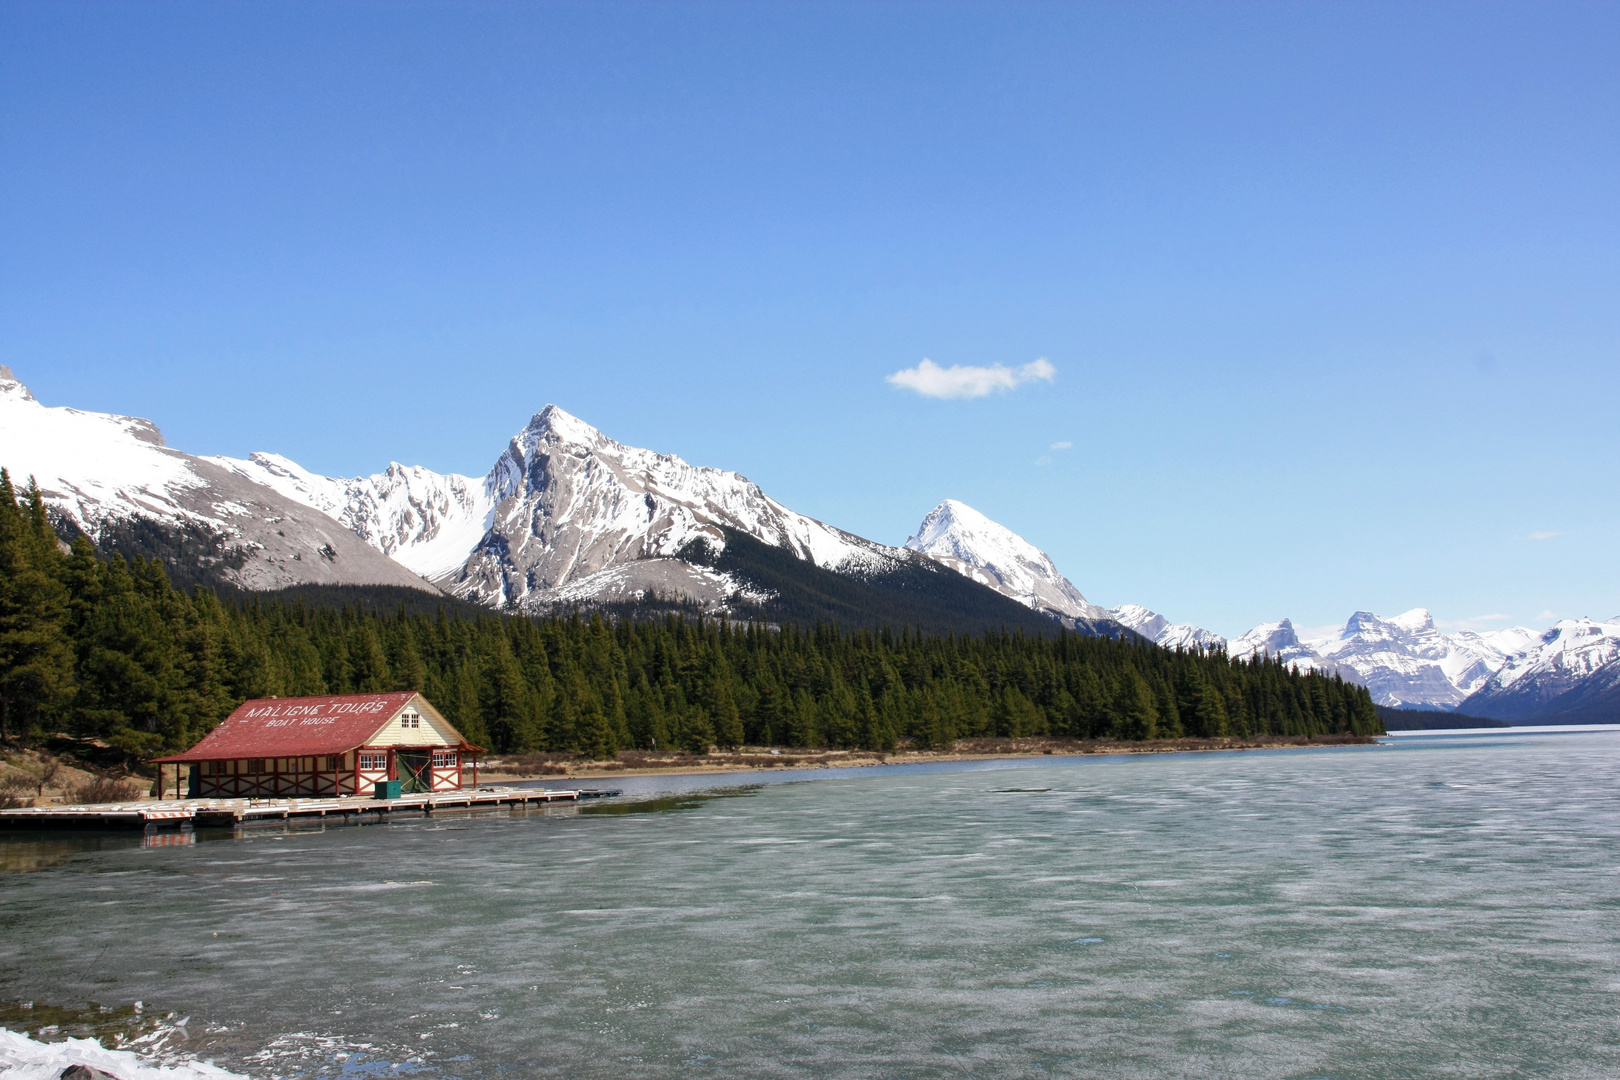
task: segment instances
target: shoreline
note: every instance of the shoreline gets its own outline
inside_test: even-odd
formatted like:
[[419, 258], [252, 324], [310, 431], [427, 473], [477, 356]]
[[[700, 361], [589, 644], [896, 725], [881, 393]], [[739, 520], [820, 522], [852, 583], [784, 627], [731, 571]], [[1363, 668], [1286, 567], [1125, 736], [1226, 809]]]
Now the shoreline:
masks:
[[960, 740], [954, 750], [844, 751], [792, 751], [752, 749], [705, 755], [656, 755], [643, 752], [623, 752], [617, 761], [547, 760], [541, 763], [536, 758], [563, 758], [559, 755], [505, 756], [491, 760], [488, 768], [479, 766], [479, 784], [526, 783], [580, 779], [605, 780], [619, 777], [729, 775], [962, 761], [1018, 760], [1031, 758], [1318, 748], [1377, 745], [1377, 736], [1327, 735], [1319, 736], [1268, 736], [1237, 738], [1153, 740], [989, 739]]

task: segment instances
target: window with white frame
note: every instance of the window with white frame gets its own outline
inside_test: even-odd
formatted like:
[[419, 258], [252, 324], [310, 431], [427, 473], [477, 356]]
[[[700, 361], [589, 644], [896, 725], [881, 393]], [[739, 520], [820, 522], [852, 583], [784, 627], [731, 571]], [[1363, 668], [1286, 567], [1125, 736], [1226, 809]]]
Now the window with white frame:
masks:
[[401, 729], [414, 729], [420, 727], [420, 714], [412, 710], [407, 710], [400, 715]]
[[457, 753], [453, 751], [435, 751], [432, 756], [432, 763], [435, 768], [448, 768], [457, 766]]
[[359, 769], [363, 771], [381, 771], [387, 769], [387, 755], [380, 753], [376, 754], [360, 753], [359, 758]]

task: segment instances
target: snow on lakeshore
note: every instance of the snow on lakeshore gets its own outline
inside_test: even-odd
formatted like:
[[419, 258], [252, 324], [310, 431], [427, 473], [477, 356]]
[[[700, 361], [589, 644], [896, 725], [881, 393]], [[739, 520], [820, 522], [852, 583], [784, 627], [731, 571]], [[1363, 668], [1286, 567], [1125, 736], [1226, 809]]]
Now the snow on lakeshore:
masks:
[[122, 1080], [247, 1080], [244, 1076], [207, 1063], [188, 1062], [172, 1065], [158, 1065], [150, 1063], [134, 1052], [126, 1050], [108, 1050], [93, 1038], [68, 1038], [62, 1041], [40, 1042], [8, 1029], [0, 1028], [0, 1078], [7, 1080], [56, 1080], [67, 1066], [84, 1065], [112, 1074]]

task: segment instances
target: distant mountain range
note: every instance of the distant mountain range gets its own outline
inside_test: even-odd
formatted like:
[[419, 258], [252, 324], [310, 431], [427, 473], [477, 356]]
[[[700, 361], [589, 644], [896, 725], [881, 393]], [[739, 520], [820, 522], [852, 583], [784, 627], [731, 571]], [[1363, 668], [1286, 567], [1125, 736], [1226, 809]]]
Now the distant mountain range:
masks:
[[108, 549], [138, 529], [168, 531], [186, 541], [156, 541], [154, 550], [190, 552], [205, 574], [244, 589], [271, 590], [298, 585], [402, 585], [499, 609], [539, 613], [587, 606], [633, 611], [692, 610], [719, 616], [917, 626], [933, 631], [1052, 627], [1055, 622], [1082, 633], [1139, 636], [1168, 648], [1226, 649], [1234, 658], [1263, 654], [1365, 683], [1380, 706], [1448, 710], [1517, 723], [1620, 720], [1620, 621], [1566, 620], [1540, 633], [1526, 628], [1443, 634], [1423, 608], [1388, 618], [1358, 611], [1331, 635], [1301, 641], [1289, 619], [1266, 623], [1233, 640], [1132, 603], [1107, 609], [1090, 602], [1040, 548], [957, 500], [947, 499], [929, 512], [903, 548], [877, 543], [792, 511], [740, 475], [619, 443], [552, 404], [539, 411], [480, 479], [397, 464], [371, 477], [335, 478], [314, 474], [276, 453], [202, 459], [173, 450], [150, 420], [42, 405], [7, 368], [0, 367], [0, 461], [20, 485], [35, 476], [63, 529], [83, 531]]
[[1293, 666], [1337, 673], [1368, 686], [1377, 704], [1388, 707], [1444, 710], [1520, 724], [1620, 722], [1620, 615], [1603, 622], [1587, 618], [1563, 620], [1540, 632], [1522, 626], [1483, 632], [1468, 630], [1442, 634], [1428, 611], [1420, 608], [1387, 618], [1363, 611], [1354, 614], [1330, 635], [1301, 640], [1289, 620], [1262, 624], [1228, 643], [1206, 631], [1172, 626], [1155, 635], [1156, 616], [1137, 607], [1112, 610], [1117, 620], [1164, 645], [1181, 644], [1196, 633], [1205, 647], [1225, 647], [1234, 658], [1263, 654], [1277, 657]]
[[[245, 459], [192, 457], [166, 446], [158, 428], [147, 420], [42, 405], [7, 368], [0, 368], [0, 461], [21, 484], [35, 477], [60, 523], [114, 549], [134, 524], [185, 535], [215, 580], [244, 589], [269, 590], [310, 584], [402, 585], [503, 610], [542, 613], [585, 607], [641, 612], [696, 611], [723, 617], [919, 627], [933, 632], [1053, 628], [1050, 617], [910, 549], [879, 544], [789, 510], [741, 475], [620, 444], [556, 406], [547, 406], [513, 437], [482, 479], [396, 464], [369, 478], [334, 478], [315, 474], [279, 454], [255, 453]], [[1067, 620], [1082, 633], [1130, 635], [1105, 614]], [[143, 546], [167, 554], [187, 546], [177, 542]]]

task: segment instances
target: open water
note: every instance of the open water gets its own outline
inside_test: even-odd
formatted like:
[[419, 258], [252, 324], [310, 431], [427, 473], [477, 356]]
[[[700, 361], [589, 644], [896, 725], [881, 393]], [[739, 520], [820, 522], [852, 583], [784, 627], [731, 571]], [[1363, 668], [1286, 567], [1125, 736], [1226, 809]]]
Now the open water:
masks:
[[623, 802], [522, 816], [459, 817], [293, 833], [260, 832], [163, 847], [120, 838], [0, 840], [0, 1023], [21, 1029], [51, 1016], [64, 1032], [77, 1013], [143, 1023], [150, 1058], [193, 1054], [249, 1076], [594, 1077], [1342, 1077], [1620, 1077], [1620, 732], [1413, 736], [1373, 748], [1039, 760], [931, 769], [863, 769], [830, 776], [629, 781]]

